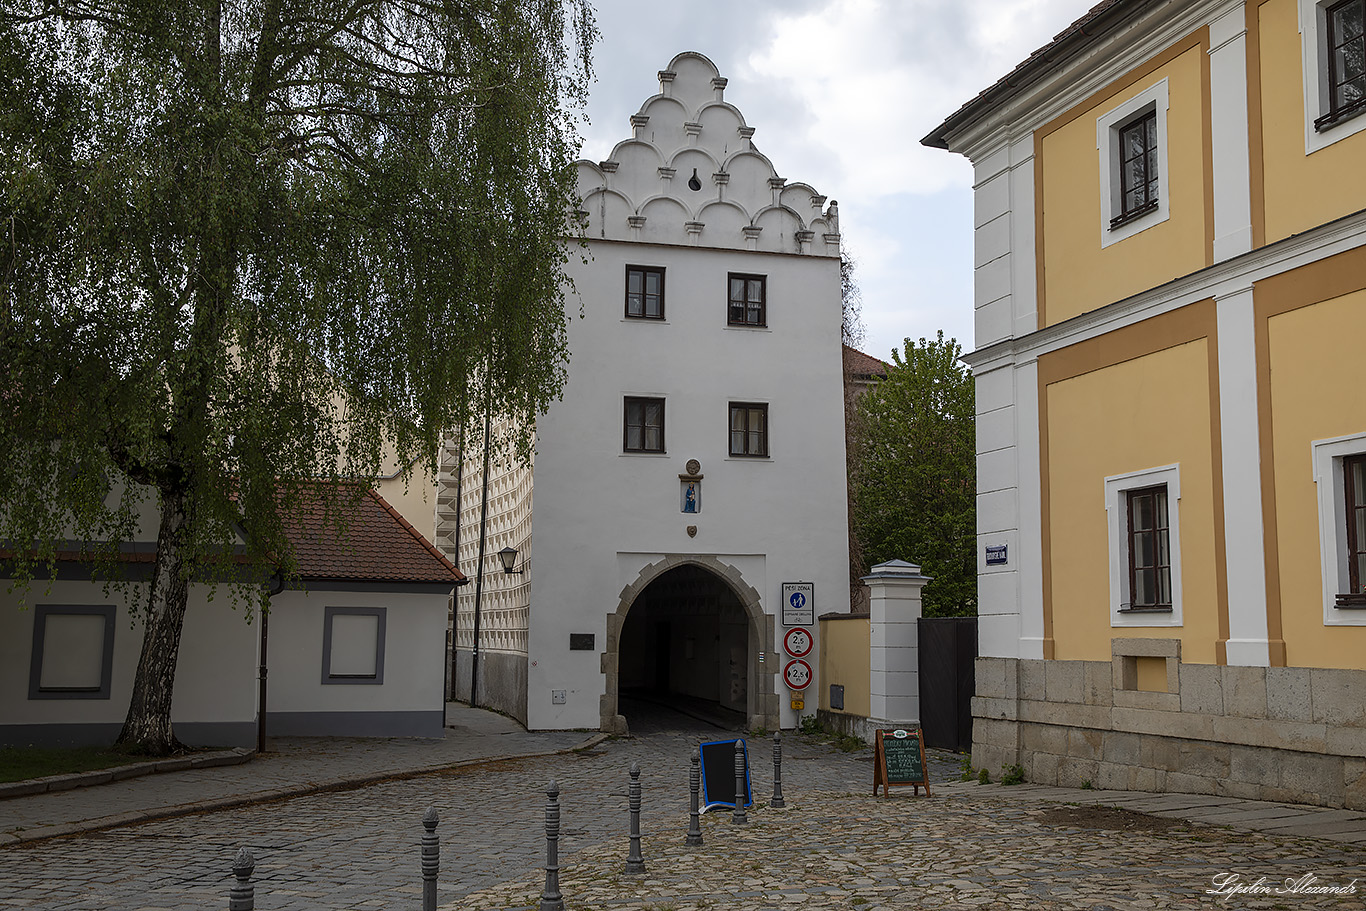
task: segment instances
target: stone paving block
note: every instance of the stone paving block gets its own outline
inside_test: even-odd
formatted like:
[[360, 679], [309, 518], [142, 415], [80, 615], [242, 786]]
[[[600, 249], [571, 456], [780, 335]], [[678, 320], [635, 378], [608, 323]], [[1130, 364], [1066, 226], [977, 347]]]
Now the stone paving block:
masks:
[[1344, 762], [1344, 806], [1359, 810], [1366, 810], [1366, 760], [1355, 758], [1346, 758]]
[[1089, 782], [1093, 787], [1098, 774], [1099, 761], [1069, 757], [1060, 764], [1058, 771], [1057, 784], [1069, 788], [1082, 788]]
[[1312, 668], [1310, 674], [1313, 720], [1333, 725], [1344, 725], [1366, 728], [1366, 700], [1361, 695], [1366, 692], [1366, 671], [1325, 668]]
[[1020, 727], [1021, 734], [1020, 741], [1021, 749], [1030, 752], [1042, 752], [1057, 755], [1067, 754], [1068, 729], [1049, 725], [1025, 724]]
[[1089, 760], [1098, 760], [1102, 756], [1104, 741], [1104, 732], [1095, 730], [1076, 728], [1069, 728], [1067, 732], [1067, 745], [1066, 754], [1071, 757]]
[[1217, 787], [1216, 779], [1209, 777], [1168, 770], [1166, 778], [1166, 785], [1169, 790], [1182, 792], [1184, 794], [1202, 794], [1213, 795]]
[[1109, 763], [1128, 765], [1137, 765], [1140, 761], [1142, 745], [1142, 737], [1138, 734], [1123, 732], [1107, 731], [1103, 733], [1102, 759]]
[[1223, 679], [1223, 695], [1226, 714], [1252, 718], [1265, 718], [1267, 714], [1267, 701], [1265, 669], [1255, 667], [1225, 666], [1221, 668]]
[[1275, 786], [1279, 784], [1280, 774], [1278, 753], [1250, 746], [1234, 745], [1229, 748], [1229, 779], [1258, 786]]
[[1228, 777], [1230, 764], [1230, 745], [1222, 743], [1184, 741], [1179, 743], [1179, 756], [1176, 768], [1186, 773], [1217, 778]]
[[1280, 787], [1294, 789], [1304, 796], [1296, 798], [1302, 802], [1317, 797], [1325, 802], [1340, 805], [1345, 797], [1343, 759], [1339, 757], [1285, 751], [1278, 755], [1283, 757], [1280, 763]]
[[1046, 661], [1035, 659], [1016, 659], [1018, 663], [1019, 675], [1019, 699], [1024, 700], [1042, 701], [1046, 698], [1045, 691], [1045, 667]]
[[1097, 764], [1094, 780], [1096, 786], [1103, 789], [1123, 790], [1129, 788], [1131, 766], [1123, 764], [1108, 762], [1101, 762]]
[[1314, 721], [1311, 698], [1311, 674], [1309, 668], [1289, 667], [1270, 667], [1265, 669], [1267, 700], [1267, 717], [1274, 720], [1308, 723]]
[[1058, 755], [1045, 752], [1035, 752], [1030, 754], [1028, 762], [1025, 766], [1025, 776], [1028, 781], [1046, 785], [1058, 785], [1059, 766], [1063, 758]]
[[1084, 703], [1083, 681], [1085, 662], [1051, 660], [1045, 662], [1045, 699], [1051, 703]]
[[1219, 666], [1198, 664], [1180, 664], [1179, 669], [1179, 686], [1180, 708], [1181, 712], [1222, 715], [1224, 711], [1221, 670]]
[[1083, 701], [1088, 705], [1107, 706], [1113, 704], [1113, 684], [1111, 663], [1088, 661], [1083, 663]]

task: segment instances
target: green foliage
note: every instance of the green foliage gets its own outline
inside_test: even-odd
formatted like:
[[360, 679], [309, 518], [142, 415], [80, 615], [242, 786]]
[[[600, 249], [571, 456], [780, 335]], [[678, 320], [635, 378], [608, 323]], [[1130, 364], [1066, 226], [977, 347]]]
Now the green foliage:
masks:
[[1012, 765], [1002, 765], [1001, 785], [1016, 785], [1024, 782], [1024, 771], [1021, 765], [1016, 764]]
[[0, 782], [13, 782], [55, 775], [94, 771], [146, 761], [146, 757], [129, 751], [96, 747], [60, 748], [15, 747], [0, 749]]
[[977, 779], [979, 784], [989, 784], [991, 780], [990, 777], [989, 772], [985, 767], [981, 769], [980, 768]]
[[811, 735], [820, 735], [826, 732], [817, 715], [816, 714], [801, 716], [799, 729], [802, 734]]
[[1094, 789], [1094, 785], [1091, 779], [1084, 779], [1081, 783], [1081, 788], [1087, 790]]
[[963, 756], [960, 762], [960, 780], [965, 782], [970, 781], [977, 777], [977, 770], [971, 766], [971, 756]]
[[14, 0], [0, 9], [0, 225], [0, 541], [26, 541], [11, 572], [22, 580], [48, 567], [60, 549], [98, 551], [111, 572], [120, 546], [133, 540], [140, 506], [161, 510], [160, 547], [147, 613], [184, 611], [184, 583], [222, 578], [225, 555], [240, 543], [250, 564], [291, 573], [286, 517], [323, 493], [330, 516], [348, 495], [314, 481], [374, 477], [383, 464], [435, 463], [441, 438], [496, 401], [527, 449], [534, 417], [560, 394], [565, 372], [564, 236], [574, 234], [576, 111], [585, 100], [595, 28], [587, 0], [474, 0], [464, 4], [339, 0]]
[[941, 331], [933, 341], [907, 342], [904, 360], [895, 350], [887, 377], [859, 401], [854, 436], [860, 455], [854, 462], [854, 517], [866, 567], [897, 558], [917, 563], [932, 580], [923, 591], [925, 616], [965, 616], [975, 614], [977, 602], [975, 506], [975, 414], [973, 378], [958, 359], [962, 351], [954, 339], [945, 340]]

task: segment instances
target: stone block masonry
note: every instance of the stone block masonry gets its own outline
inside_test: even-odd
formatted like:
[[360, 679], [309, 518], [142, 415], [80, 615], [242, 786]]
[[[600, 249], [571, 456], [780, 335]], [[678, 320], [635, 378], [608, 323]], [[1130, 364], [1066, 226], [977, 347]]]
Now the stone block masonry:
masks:
[[1142, 654], [1144, 640], [1120, 640], [1112, 662], [977, 658], [978, 691], [973, 702], [974, 727], [973, 764], [996, 773], [1003, 766], [1020, 764], [1029, 780], [1040, 784], [1077, 787], [1088, 781], [1098, 788], [1195, 793], [1366, 810], [1366, 670], [1187, 665], [1172, 655], [1166, 693], [1138, 689], [1133, 676], [1122, 672], [1126, 654]]

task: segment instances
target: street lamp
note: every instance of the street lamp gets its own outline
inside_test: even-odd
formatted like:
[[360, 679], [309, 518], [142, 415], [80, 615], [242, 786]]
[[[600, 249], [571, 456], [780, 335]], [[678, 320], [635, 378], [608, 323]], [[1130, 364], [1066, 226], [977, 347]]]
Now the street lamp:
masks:
[[504, 574], [523, 574], [524, 570], [518, 570], [514, 568], [518, 554], [517, 549], [509, 546], [499, 550], [499, 555], [503, 568]]

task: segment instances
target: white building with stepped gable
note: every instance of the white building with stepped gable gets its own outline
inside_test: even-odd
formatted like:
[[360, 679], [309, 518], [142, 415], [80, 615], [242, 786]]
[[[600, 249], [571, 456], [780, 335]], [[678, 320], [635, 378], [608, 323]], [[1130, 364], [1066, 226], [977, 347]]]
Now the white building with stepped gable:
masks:
[[[755, 130], [725, 97], [726, 81], [704, 55], [686, 51], [673, 59], [608, 161], [577, 163], [587, 262], [571, 257], [570, 364], [564, 398], [538, 421], [535, 465], [496, 466], [490, 471], [484, 581], [480, 605], [477, 701], [517, 716], [533, 729], [625, 729], [621, 694], [728, 710], [751, 727], [790, 727], [815, 710], [817, 679], [799, 710], [782, 678], [783, 583], [810, 583], [815, 615], [849, 609], [841, 341], [840, 241], [837, 206], [806, 184], [787, 182], [754, 143]], [[482, 478], [482, 441], [470, 441], [462, 470], [456, 447], [447, 452], [438, 494], [436, 541], [473, 580], [477, 572]], [[468, 698], [474, 654], [474, 584], [461, 589], [455, 619], [455, 694]], [[497, 552], [515, 547], [520, 574], [504, 574]], [[806, 661], [817, 668], [819, 644]]]

